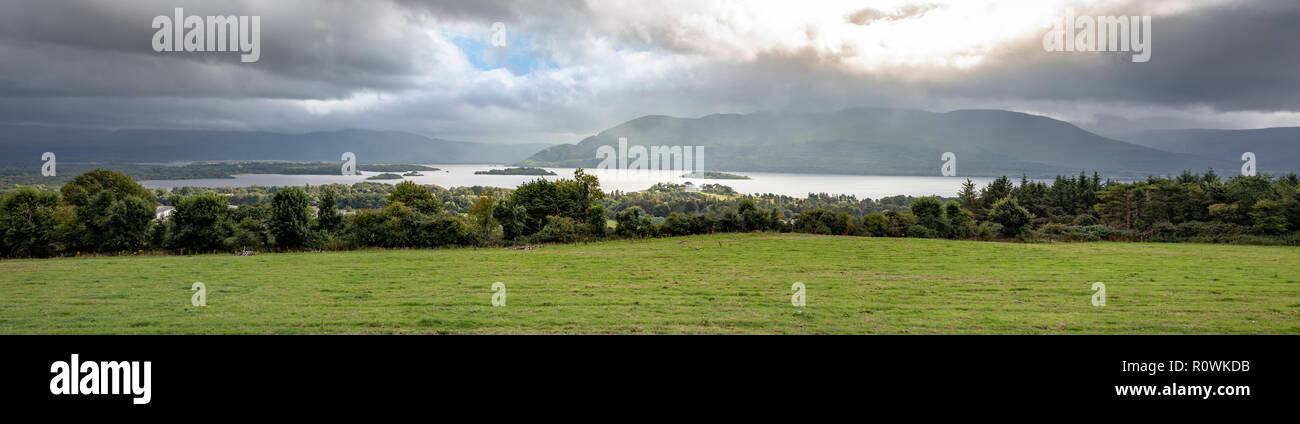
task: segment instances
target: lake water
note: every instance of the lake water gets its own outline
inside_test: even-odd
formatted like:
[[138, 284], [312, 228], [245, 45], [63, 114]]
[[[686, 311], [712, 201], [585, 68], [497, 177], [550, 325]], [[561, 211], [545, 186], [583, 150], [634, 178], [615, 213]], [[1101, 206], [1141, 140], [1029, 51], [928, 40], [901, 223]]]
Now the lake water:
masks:
[[[612, 170], [586, 170], [600, 178], [602, 188], [605, 192], [616, 190], [627, 192], [644, 190], [660, 181], [682, 184], [689, 181], [697, 185], [711, 183], [729, 186], [742, 193], [751, 194], [771, 193], [805, 198], [809, 193], [851, 194], [861, 198], [878, 199], [884, 197], [898, 195], [955, 197], [966, 177], [876, 176], [750, 172], [733, 172], [737, 174], [749, 176], [750, 180], [716, 180], [678, 177], [682, 172], [669, 173], [631, 178]], [[370, 180], [374, 182], [394, 184], [407, 180], [420, 184], [433, 184], [445, 187], [474, 186], [515, 187], [538, 178], [572, 178], [574, 168], [544, 168], [558, 174], [554, 176], [476, 175], [475, 171], [506, 168], [501, 165], [446, 165], [428, 164], [440, 171], [420, 171], [424, 176], [406, 177], [402, 180]], [[317, 175], [241, 174], [232, 179], [150, 180], [139, 181], [144, 186], [150, 188], [171, 188], [185, 186], [204, 187], [291, 186], [330, 184], [334, 183], [349, 184], [366, 181], [367, 177], [380, 174], [376, 172], [364, 172], [360, 176]], [[971, 177], [978, 187], [982, 187], [994, 178]]]

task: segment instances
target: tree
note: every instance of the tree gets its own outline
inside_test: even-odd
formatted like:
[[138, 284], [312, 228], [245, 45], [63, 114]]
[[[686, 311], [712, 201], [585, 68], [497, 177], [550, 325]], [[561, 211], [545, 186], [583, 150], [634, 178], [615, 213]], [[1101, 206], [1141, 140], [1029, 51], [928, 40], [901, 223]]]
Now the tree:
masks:
[[110, 170], [96, 169], [78, 176], [61, 188], [64, 201], [75, 207], [76, 230], [73, 242], [78, 250], [101, 252], [135, 251], [148, 246], [148, 228], [155, 215], [156, 201], [152, 192], [137, 184], [124, 174]]
[[641, 229], [645, 215], [643, 210], [640, 207], [634, 206], [616, 214], [616, 223], [617, 221], [616, 233], [621, 237], [635, 237], [643, 233]]
[[587, 216], [585, 221], [587, 233], [594, 237], [605, 237], [607, 226], [604, 206], [598, 205], [592, 205], [587, 212]]
[[888, 223], [888, 227], [885, 235], [893, 237], [908, 237], [908, 229], [917, 224], [918, 220], [914, 214], [906, 211], [901, 211], [887, 210], [882, 213]]
[[944, 214], [950, 224], [950, 229], [947, 236], [951, 238], [962, 239], [970, 238], [974, 236], [977, 230], [973, 213], [967, 210], [963, 209], [959, 203], [955, 201], [948, 201], [944, 206]]
[[862, 227], [868, 235], [872, 236], [881, 237], [890, 236], [889, 225], [889, 220], [882, 213], [873, 213], [862, 216]]
[[1094, 207], [1101, 220], [1110, 226], [1124, 230], [1132, 230], [1139, 224], [1142, 207], [1144, 200], [1144, 194], [1136, 189], [1138, 184], [1145, 184], [1140, 182], [1132, 184], [1109, 184], [1097, 194], [1099, 201]]
[[335, 193], [332, 189], [326, 188], [322, 190], [320, 200], [319, 211], [317, 219], [317, 226], [318, 230], [333, 233], [340, 231], [342, 228], [342, 218], [338, 211]]
[[493, 210], [493, 217], [501, 224], [503, 231], [503, 238], [507, 240], [514, 240], [524, 235], [526, 228], [525, 222], [527, 215], [527, 211], [523, 206], [513, 205], [509, 202], [502, 202], [494, 205]]
[[410, 207], [416, 211], [428, 215], [434, 215], [442, 213], [442, 205], [434, 195], [429, 190], [410, 181], [405, 181], [398, 184], [389, 192], [388, 201], [390, 203], [400, 202]]
[[944, 209], [938, 197], [928, 196], [918, 198], [914, 200], [910, 207], [911, 212], [916, 216], [918, 224], [936, 232], [943, 233], [947, 233], [948, 224], [944, 218]]
[[491, 191], [486, 191], [478, 197], [468, 210], [468, 214], [475, 232], [485, 239], [492, 235], [499, 223], [494, 217], [495, 200]]
[[967, 178], [958, 194], [958, 196], [962, 207], [969, 211], [975, 211], [979, 206], [979, 194], [973, 181]]
[[273, 197], [270, 230], [276, 245], [283, 249], [300, 249], [306, 246], [312, 239], [312, 233], [309, 220], [309, 206], [306, 193], [302, 189], [295, 187], [289, 187], [277, 191]]
[[1259, 234], [1272, 235], [1285, 233], [1287, 230], [1288, 219], [1283, 208], [1283, 203], [1273, 200], [1259, 200], [1255, 204], [1251, 213], [1254, 223], [1253, 230]]
[[987, 212], [995, 202], [1012, 194], [1013, 185], [1007, 177], [1001, 176], [988, 184], [986, 187], [981, 190], [980, 199], [980, 209], [973, 210], [979, 217], [981, 212]]
[[57, 211], [59, 198], [57, 194], [29, 188], [23, 188], [18, 191], [3, 197], [0, 203], [0, 254], [12, 257], [47, 257], [55, 255], [58, 251], [56, 229], [58, 224]]
[[684, 215], [673, 212], [666, 218], [661, 227], [664, 234], [671, 236], [678, 236], [689, 235], [692, 233], [690, 220]]
[[212, 192], [199, 195], [175, 197], [173, 199], [175, 210], [168, 219], [171, 223], [165, 244], [168, 248], [193, 252], [211, 252], [223, 249], [225, 240], [230, 235], [230, 226], [228, 218], [229, 208], [225, 198]]
[[[526, 236], [536, 233], [547, 223], [547, 217], [552, 216], [566, 217], [578, 222], [591, 223], [590, 209], [599, 204], [599, 200], [605, 196], [600, 189], [597, 177], [586, 174], [581, 168], [574, 172], [574, 179], [564, 179], [554, 182], [543, 179], [534, 180], [517, 187], [505, 203], [507, 211], [515, 211], [518, 206], [526, 213], [518, 217], [518, 234]], [[498, 218], [504, 227], [506, 223], [501, 217], [507, 215], [504, 210]]]
[[743, 223], [743, 229], [750, 232], [757, 231], [765, 231], [769, 230], [773, 227], [769, 221], [769, 214], [758, 209], [752, 198], [746, 197], [739, 202], [738, 207], [738, 212]]
[[224, 243], [228, 249], [238, 251], [262, 249], [266, 247], [271, 237], [270, 229], [271, 211], [269, 205], [245, 205], [231, 211], [229, 217], [231, 224], [231, 231]]
[[1002, 226], [1001, 233], [1004, 237], [1014, 237], [1020, 234], [1029, 224], [1033, 217], [1028, 210], [1020, 206], [1014, 198], [1009, 195], [995, 202], [989, 212], [989, 220]]
[[556, 184], [544, 179], [539, 179], [518, 186], [505, 204], [512, 210], [516, 207], [522, 207], [525, 214], [519, 217], [520, 235], [527, 236], [534, 234], [543, 227], [547, 216], [568, 216], [561, 212], [561, 201]]

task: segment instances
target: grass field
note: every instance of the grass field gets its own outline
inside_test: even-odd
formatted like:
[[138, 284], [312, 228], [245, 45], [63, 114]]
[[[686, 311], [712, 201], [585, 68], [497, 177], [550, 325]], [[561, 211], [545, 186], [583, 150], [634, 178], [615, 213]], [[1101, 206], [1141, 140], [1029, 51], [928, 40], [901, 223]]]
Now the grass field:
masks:
[[[901, 334], [1000, 333], [1022, 334], [1091, 333], [1300, 333], [1300, 249], [1289, 247], [1121, 243], [1036, 244], [819, 236], [800, 234], [725, 234], [709, 236], [551, 246], [531, 250], [495, 249], [387, 250], [282, 254], [74, 258], [0, 261], [0, 334], [53, 333], [605, 333], [626, 334], [689, 333], [867, 333]], [[191, 307], [192, 283], [206, 283], [207, 307]], [[793, 282], [806, 284], [806, 306], [800, 310], [791, 304]], [[1092, 307], [1092, 282], [1106, 283], [1106, 306]], [[493, 282], [506, 284], [506, 306], [491, 307]]]

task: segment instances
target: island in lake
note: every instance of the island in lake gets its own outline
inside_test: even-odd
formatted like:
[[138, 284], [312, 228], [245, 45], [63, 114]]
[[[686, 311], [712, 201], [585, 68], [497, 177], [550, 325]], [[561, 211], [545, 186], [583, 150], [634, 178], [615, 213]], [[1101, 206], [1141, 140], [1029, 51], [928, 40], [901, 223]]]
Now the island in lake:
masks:
[[424, 176], [424, 175], [416, 171], [412, 171], [405, 173], [401, 175], [408, 177], [413, 177]]
[[517, 168], [493, 169], [484, 171], [477, 171], [473, 174], [480, 175], [557, 175], [556, 173], [540, 168], [520, 167]]
[[723, 179], [746, 180], [751, 178], [747, 176], [714, 171], [704, 171], [702, 172], [696, 172], [684, 174], [680, 177], [687, 178], [710, 179]]
[[402, 175], [391, 173], [380, 173], [382, 174], [375, 175], [367, 178], [367, 180], [384, 180], [403, 179]]

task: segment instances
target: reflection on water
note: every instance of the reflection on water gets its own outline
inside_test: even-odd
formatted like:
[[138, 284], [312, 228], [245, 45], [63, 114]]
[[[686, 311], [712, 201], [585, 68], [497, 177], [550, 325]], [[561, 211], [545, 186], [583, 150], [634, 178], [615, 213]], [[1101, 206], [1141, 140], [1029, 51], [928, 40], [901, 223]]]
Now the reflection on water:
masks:
[[[645, 190], [660, 180], [680, 184], [690, 181], [695, 184], [720, 184], [732, 187], [738, 192], [750, 194], [771, 193], [804, 198], [809, 193], [851, 194], [860, 198], [878, 198], [896, 195], [936, 195], [955, 198], [965, 177], [871, 176], [750, 172], [732, 172], [736, 174], [750, 176], [749, 180], [716, 180], [680, 178], [678, 173], [663, 173], [647, 177], [632, 177], [610, 170], [586, 170], [600, 178], [603, 191], [620, 190], [626, 192]], [[544, 168], [555, 172], [557, 176], [474, 175], [475, 171], [504, 167], [500, 165], [431, 165], [440, 171], [420, 171], [424, 176], [405, 177], [401, 180], [369, 180], [373, 182], [395, 184], [405, 180], [421, 184], [432, 184], [444, 187], [471, 186], [517, 187], [523, 183], [540, 178], [555, 179], [572, 177], [574, 168]], [[147, 188], [171, 188], [184, 186], [205, 187], [288, 186], [300, 185], [351, 184], [364, 181], [379, 172], [364, 172], [360, 176], [251, 174], [236, 175], [234, 179], [147, 180], [139, 182]], [[986, 185], [992, 178], [971, 178], [980, 187]]]

